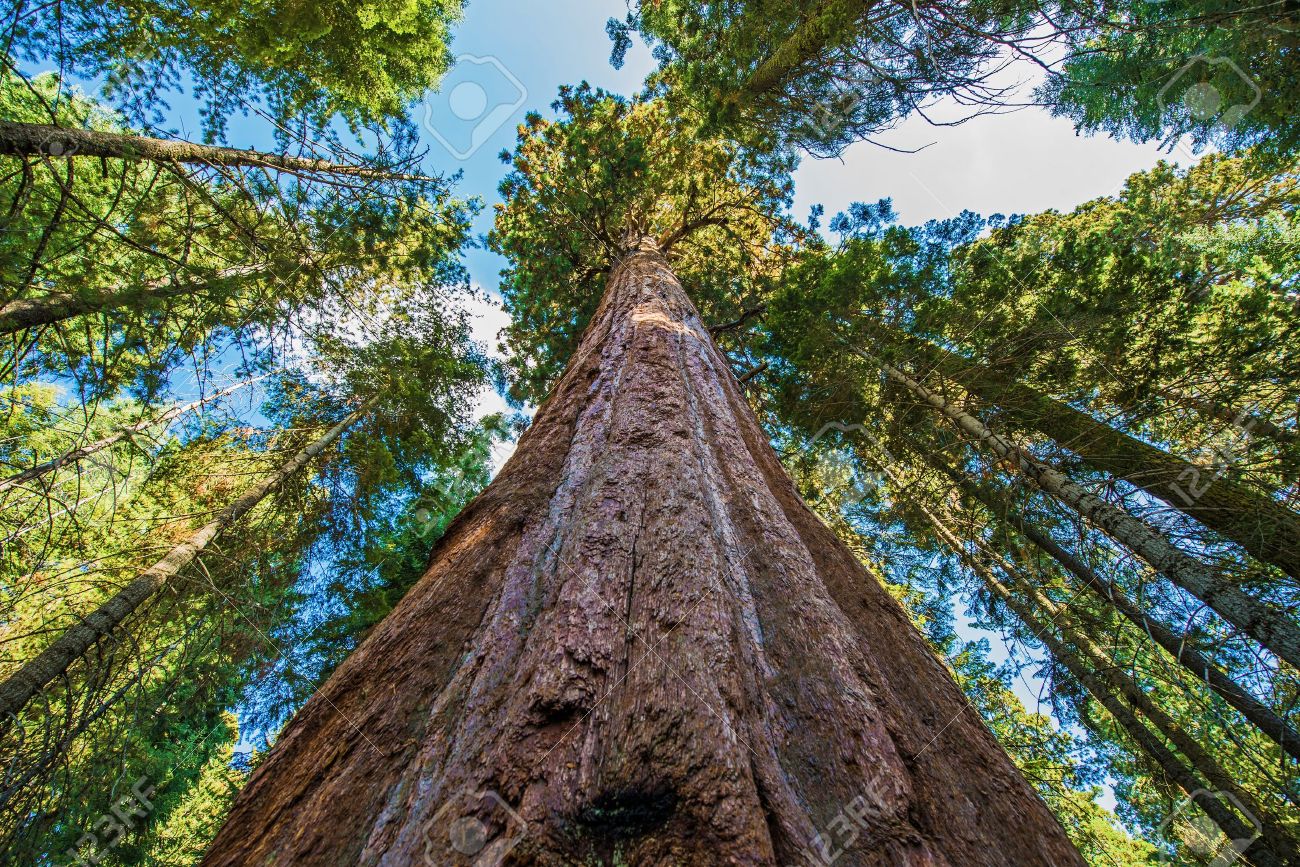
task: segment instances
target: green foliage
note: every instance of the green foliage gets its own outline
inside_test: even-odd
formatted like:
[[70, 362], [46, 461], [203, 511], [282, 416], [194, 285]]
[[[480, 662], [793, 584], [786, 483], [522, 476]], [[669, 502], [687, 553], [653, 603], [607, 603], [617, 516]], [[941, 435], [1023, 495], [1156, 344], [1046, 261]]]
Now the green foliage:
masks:
[[[953, 277], [937, 302], [916, 318], [923, 332], [1071, 400], [1083, 402], [1105, 417], [1122, 416], [1133, 428], [1213, 466], [1224, 465], [1231, 477], [1272, 490], [1284, 489], [1297, 475], [1295, 445], [1270, 437], [1245, 416], [1229, 424], [1240, 411], [1285, 425], [1300, 381], [1300, 365], [1291, 336], [1300, 324], [1294, 268], [1297, 251], [1297, 188], [1294, 167], [1273, 171], [1251, 159], [1211, 155], [1185, 171], [1164, 164], [1130, 178], [1118, 197], [1087, 203], [1069, 214], [1045, 213], [1015, 222], [960, 250], [954, 257]], [[1223, 420], [1188, 411], [1194, 399], [1235, 407]]]
[[[1259, 145], [1277, 154], [1292, 154], [1299, 142], [1288, 95], [1296, 91], [1296, 10], [1284, 2], [1244, 6], [1222, 0], [1131, 0], [1119, 3], [982, 0], [909, 4], [866, 4], [835, 0], [706, 4], [669, 0], [639, 3], [626, 22], [611, 20], [607, 28], [614, 43], [613, 61], [619, 65], [636, 30], [657, 41], [656, 57], [679, 78], [685, 96], [726, 127], [752, 129], [820, 154], [837, 154], [851, 142], [870, 138], [913, 114], [929, 118], [928, 105], [945, 97], [970, 115], [1018, 104], [1011, 60], [1030, 57], [1049, 72], [1036, 95], [1057, 114], [1071, 117], [1082, 130], [1171, 143], [1186, 134], [1200, 147], [1210, 144], [1233, 151]], [[934, 122], [955, 122], [943, 115]]]
[[[346, 435], [336, 457], [326, 454], [319, 470], [294, 478], [222, 537], [215, 550], [173, 582], [165, 595], [134, 615], [120, 634], [72, 670], [67, 692], [52, 687], [0, 743], [8, 767], [28, 778], [20, 800], [1, 803], [6, 846], [13, 852], [60, 852], [77, 843], [110, 804], [114, 785], [148, 775], [161, 793], [149, 824], [165, 823], [224, 739], [212, 734], [220, 714], [282, 661], [284, 636], [304, 603], [298, 578], [328, 562], [345, 540], [363, 549], [374, 526], [396, 522], [392, 510], [419, 493], [447, 519], [486, 481], [488, 433], [470, 435], [466, 413], [470, 397], [483, 378], [482, 360], [467, 350], [463, 321], [450, 320], [438, 343], [409, 319], [397, 325], [416, 346], [403, 348], [395, 339], [361, 348], [331, 366], [328, 353], [317, 357], [324, 387], [295, 376], [276, 384], [267, 410], [293, 424], [289, 432], [210, 433], [183, 443], [173, 440], [134, 465], [134, 480], [110, 506], [51, 519], [43, 535], [27, 532], [6, 547], [3, 580], [9, 635], [0, 671], [6, 675], [80, 615], [92, 608], [192, 530], [339, 417], [339, 401], [374, 397], [374, 393], [345, 394], [350, 381], [391, 389], [396, 383], [365, 372], [361, 357], [382, 365], [384, 375], [422, 382], [423, 402], [402, 413], [394, 393]], [[42, 732], [78, 745], [75, 751], [32, 754], [31, 732]], [[201, 849], [206, 842], [173, 830], [158, 844], [168, 851]], [[139, 863], [135, 843], [113, 846], [112, 857], [124, 864]], [[413, 576], [380, 593], [391, 606]], [[49, 411], [52, 394], [36, 391], [35, 411]], [[216, 825], [182, 818], [178, 827], [212, 831]], [[411, 551], [432, 541], [422, 533], [408, 540]], [[23, 413], [13, 413], [15, 428], [30, 424]], [[372, 603], [367, 612], [376, 620], [385, 612]], [[338, 654], [342, 646], [331, 643], [321, 652]], [[364, 604], [343, 596], [335, 604]], [[30, 812], [40, 819], [17, 821]]]
[[[332, 8], [128, 3], [16, 8], [7, 46], [16, 58], [0, 80], [0, 117], [119, 134], [160, 123], [165, 94], [194, 82], [209, 137], [221, 137], [228, 113], [265, 102], [282, 148], [343, 148], [338, 116], [376, 153], [365, 162], [394, 172], [340, 177], [130, 159], [92, 159], [48, 145], [42, 154], [0, 158], [0, 304], [46, 305], [54, 319], [6, 334], [0, 369], [7, 383], [0, 408], [0, 461], [6, 477], [159, 413], [175, 393], [193, 396], [179, 366], [191, 363], [197, 387], [209, 392], [213, 369], [272, 373], [242, 394], [267, 400], [259, 414], [216, 400], [176, 423], [159, 424], [0, 495], [0, 676], [8, 676], [195, 530], [359, 406], [368, 410], [337, 442], [221, 534], [200, 556], [0, 728], [0, 839], [6, 858], [25, 863], [190, 864], [204, 851], [249, 766], [231, 753], [240, 729], [260, 737], [261, 695], [276, 672], [304, 684], [290, 669], [305, 656], [307, 677], [328, 671], [415, 579], [434, 532], [401, 539], [407, 557], [365, 581], [312, 596], [312, 578], [329, 567], [357, 568], [416, 501], [437, 509], [439, 528], [487, 481], [490, 437], [470, 417], [488, 366], [461, 305], [469, 281], [460, 257], [477, 204], [456, 200], [443, 179], [409, 176], [417, 144], [403, 112], [448, 67], [447, 30], [461, 3], [430, 0]], [[139, 780], [153, 792], [130, 831], [114, 842], [108, 815]], [[320, 611], [348, 622], [319, 643], [296, 627]], [[68, 82], [103, 79], [112, 110]], [[29, 80], [17, 73], [21, 60], [59, 68]], [[306, 698], [309, 688], [278, 707], [287, 714]]]
[[1056, 114], [1070, 117], [1081, 130], [1102, 131], [1140, 141], [1159, 139], [1168, 143], [1189, 135], [1197, 146], [1237, 150], [1258, 145], [1279, 154], [1292, 154], [1300, 142], [1291, 96], [1300, 84], [1300, 67], [1296, 62], [1300, 16], [1291, 4], [1242, 4], [1217, 0], [1171, 0], [1156, 3], [1132, 0], [1106, 4], [1083, 29], [1080, 50], [1064, 64], [1063, 75], [1049, 79], [1039, 93]]
[[[832, 254], [812, 249], [783, 277], [785, 286], [768, 304], [767, 322], [772, 351], [812, 377], [782, 379], [778, 400], [791, 408], [817, 395], [815, 425], [852, 415], [855, 385], [875, 375], [853, 349], [867, 347], [906, 363], [914, 359], [911, 351], [880, 344], [881, 327], [896, 328], [965, 354], [1110, 417], [1120, 414], [1139, 431], [1218, 462], [1221, 422], [1169, 409], [1191, 394], [1284, 420], [1299, 380], [1293, 340], [1300, 312], [1295, 302], [1296, 186], [1294, 171], [1273, 171], [1249, 158], [1210, 156], [1186, 171], [1164, 164], [1130, 178], [1120, 195], [1084, 204], [1069, 214], [1049, 212], [1025, 218], [983, 221], [971, 214], [913, 229], [888, 225], [888, 212], [858, 206], [856, 216], [835, 223], [847, 235]], [[1271, 442], [1259, 429], [1236, 460], [1264, 485], [1279, 487], [1293, 470], [1286, 443]], [[837, 381], [830, 373], [844, 369], [861, 371]]]
[[[235, 716], [227, 714], [223, 720], [227, 728], [224, 736], [216, 734], [207, 759], [190, 784], [173, 792], [163, 788], [156, 793], [160, 812], [166, 818], [151, 825], [136, 846], [142, 854], [139, 863], [160, 867], [191, 867], [199, 861], [206, 847], [218, 829], [235, 796], [250, 774], [252, 764], [247, 756], [236, 757], [234, 748], [239, 731]], [[122, 852], [114, 852], [125, 863], [130, 863]]]
[[993, 107], [1008, 94], [995, 78], [1007, 62], [1008, 45], [1027, 52], [1041, 40], [1033, 30], [1043, 24], [1040, 3], [1015, 0], [957, 0], [953, 2], [913, 4], [864, 4], [847, 0], [783, 2], [763, 0], [712, 5], [668, 0], [639, 3], [626, 24], [610, 23], [618, 60], [619, 37], [633, 28], [658, 41], [656, 54], [664, 68], [671, 69], [692, 101], [722, 124], [766, 133], [819, 154], [837, 154], [849, 143], [878, 134], [943, 97], [952, 97], [975, 113]]
[[[467, 282], [458, 256], [477, 205], [455, 200], [441, 180], [370, 184], [345, 192], [293, 180], [270, 180], [261, 174], [190, 173], [175, 165], [127, 160], [84, 161], [0, 157], [0, 173], [9, 179], [0, 195], [7, 231], [0, 234], [0, 302], [46, 299], [54, 292], [103, 301], [103, 310], [2, 338], [11, 348], [5, 362], [25, 380], [50, 375], [73, 378], [88, 401], [127, 386], [150, 399], [177, 363], [238, 342], [250, 366], [269, 365], [276, 342], [300, 339], [342, 315], [365, 316], [390, 306], [433, 306], [444, 288]], [[23, 122], [42, 120], [42, 100], [55, 101], [59, 80], [45, 75], [29, 83], [8, 74], [0, 82], [0, 113]], [[122, 129], [122, 121], [86, 97], [65, 95], [58, 103], [60, 120], [107, 130]]]
[[434, 85], [450, 64], [448, 28], [460, 18], [461, 0], [387, 0], [355, 4], [248, 3], [236, 0], [120, 0], [103, 4], [78, 0], [52, 6], [16, 7], [10, 27], [11, 51], [26, 61], [58, 63], [61, 70], [88, 79], [106, 78], [109, 92], [137, 119], [149, 118], [160, 106], [167, 90], [194, 81], [197, 96], [205, 103], [205, 124], [214, 132], [223, 128], [225, 116], [250, 97], [262, 97], [278, 121], [304, 114], [320, 126], [336, 113], [353, 122], [370, 124], [403, 115], [406, 105]]
[[[12, 788], [6, 788], [0, 824], [6, 848], [13, 856], [62, 852], [75, 845], [135, 779], [147, 776], [160, 793], [153, 818], [162, 818], [221, 739], [221, 711], [235, 702], [249, 662], [275, 652], [260, 635], [288, 615], [287, 594], [301, 553], [321, 513], [322, 500], [299, 480], [248, 518], [226, 548], [205, 560], [202, 569], [173, 584], [171, 592], [138, 612], [127, 631], [107, 641], [5, 731], [0, 743]], [[133, 485], [120, 485], [117, 500], [47, 519], [46, 526], [9, 539], [0, 579], [9, 638], [0, 665], [6, 674], [154, 560], [246, 485], [245, 473], [258, 473], [273, 456], [261, 452], [255, 440], [220, 434], [167, 443], [162, 452], [132, 465]], [[245, 620], [234, 624], [222, 615], [230, 604], [239, 608]], [[115, 854], [126, 863], [135, 863], [128, 845]], [[51, 751], [37, 747], [42, 740], [59, 745]]]
[[[1063, 384], [1075, 369], [1080, 377], [1113, 389], [1115, 379], [1132, 380], [1136, 390], [1176, 376], [1171, 368], [1206, 365], [1214, 372], [1238, 371], [1244, 380], [1260, 379], [1280, 384], [1295, 379], [1295, 359], [1283, 336], [1293, 324], [1295, 288], [1290, 266], [1295, 257], [1297, 188], [1294, 169], [1264, 173], [1253, 161], [1212, 155], [1186, 171], [1165, 164], [1131, 177], [1118, 197], [1090, 202], [1065, 215], [1050, 212], [1018, 221], [963, 251], [952, 295], [953, 307], [968, 310], [993, 308], [991, 320], [976, 335], [983, 355], [993, 345], [1045, 368], [1049, 345], [1055, 355], [1064, 341], [1070, 352], [1055, 364]], [[1052, 320], [1088, 330], [1090, 349], [1083, 347]], [[1015, 303], [997, 304], [995, 293], [1011, 284], [1019, 289]], [[1116, 376], [1101, 375], [1100, 364], [1111, 364]], [[1085, 360], [1080, 353], [1101, 354]]]
[[331, 598], [330, 612], [321, 622], [311, 625], [304, 640], [318, 657], [320, 668], [317, 678], [322, 681], [394, 606], [426, 571], [431, 550], [458, 513], [489, 482], [492, 466], [492, 445], [507, 434], [504, 422], [500, 417], [487, 417], [455, 458], [425, 473], [415, 487], [393, 499], [382, 511], [377, 511], [365, 537], [348, 545], [339, 555], [327, 591]]
[[[200, 371], [232, 341], [244, 351], [241, 368], [278, 366], [263, 415], [279, 426], [229, 428], [218, 405], [182, 430], [151, 429], [0, 497], [0, 589], [6, 633], [0, 673], [6, 676], [359, 404], [371, 409], [337, 445], [259, 504], [203, 554], [0, 731], [5, 778], [0, 799], [0, 838], [10, 856], [32, 860], [100, 855], [107, 863], [132, 864], [184, 859], [203, 849], [228, 799], [214, 780], [229, 789], [229, 725], [221, 720], [280, 660], [283, 648], [269, 637], [289, 628], [305, 602], [298, 580], [328, 557], [332, 544], [462, 457], [475, 396], [487, 369], [459, 303], [467, 279], [459, 257], [473, 209], [452, 199], [441, 182], [361, 187], [339, 196], [298, 184], [182, 173], [178, 167], [109, 159], [87, 174], [84, 160], [7, 159], [8, 185], [4, 302], [63, 292], [95, 299], [112, 290], [112, 305], [12, 337], [0, 456], [13, 473], [158, 413], [153, 398], [177, 386], [176, 360], [191, 357]], [[131, 783], [144, 775], [158, 791], [149, 819], [107, 852], [100, 818]], [[121, 120], [82, 97], [62, 104], [76, 122], [118, 128]], [[9, 78], [3, 92], [8, 108], [38, 117], [42, 110], [20, 80]], [[201, 290], [151, 302], [151, 285], [207, 277]], [[51, 94], [57, 82], [45, 77], [32, 85]]]
[[988, 641], [967, 644], [949, 659], [960, 685], [1013, 760], [1061, 822], [1087, 863], [1101, 867], [1128, 867], [1157, 863], [1157, 849], [1123, 831], [1114, 816], [1097, 802], [1101, 795], [1100, 776], [1095, 764], [1089, 762], [1077, 739], [1053, 724], [1045, 714], [1029, 712], [1009, 687], [1013, 673], [1005, 666], [998, 668], [988, 661]]

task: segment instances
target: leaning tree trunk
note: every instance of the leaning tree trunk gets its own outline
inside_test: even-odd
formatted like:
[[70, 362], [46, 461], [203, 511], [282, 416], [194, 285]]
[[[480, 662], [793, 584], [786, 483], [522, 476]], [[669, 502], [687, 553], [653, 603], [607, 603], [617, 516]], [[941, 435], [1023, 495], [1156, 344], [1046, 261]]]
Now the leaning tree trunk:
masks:
[[142, 604], [165, 586], [173, 577], [197, 558], [211, 542], [319, 455], [345, 432], [373, 409], [376, 401], [370, 400], [302, 449], [173, 548], [162, 558], [102, 603], [95, 610], [67, 629], [43, 651], [0, 682], [0, 719], [8, 719], [20, 712], [47, 684], [65, 674], [75, 661], [102, 639], [110, 635]]
[[793, 32], [776, 46], [746, 81], [743, 88], [730, 97], [737, 104], [762, 96], [785, 85], [798, 74], [799, 69], [817, 61], [819, 55], [859, 24], [875, 4], [873, 0], [864, 3], [859, 0], [827, 0], [817, 4], [801, 19]]
[[[1011, 588], [994, 589], [1001, 597], [1003, 590], [1013, 590], [1013, 598], [1007, 603], [1020, 617], [1033, 617], [1025, 623], [1032, 629], [1035, 625], [1053, 627], [1110, 690], [1121, 696], [1128, 704], [1150, 722], [1157, 732], [1175, 746], [1197, 772], [1218, 789], [1231, 793], [1248, 812], [1260, 821], [1268, 846], [1282, 863], [1293, 864], [1300, 862], [1300, 851], [1286, 830], [1284, 821], [1243, 788], [1210, 750], [1176, 721], [1144, 690], [1134, 674], [1126, 671], [1095, 642], [1080, 622], [1075, 620], [1068, 607], [1058, 604], [1048, 596], [1032, 578], [995, 553], [989, 553], [990, 557], [1014, 583]], [[1070, 653], [1064, 645], [1040, 628], [1039, 635], [1054, 648], [1053, 653]], [[1027, 608], [1024, 600], [1015, 598], [1016, 589], [1032, 602], [1035, 608]]]
[[245, 167], [270, 169], [303, 177], [327, 177], [373, 179], [395, 181], [431, 179], [389, 171], [377, 166], [336, 163], [321, 159], [210, 145], [175, 139], [161, 139], [143, 135], [0, 120], [0, 155], [66, 158], [78, 157], [140, 159], [166, 164], [195, 164], [216, 167]]
[[845, 864], [1081, 864], [1059, 825], [1014, 768], [894, 600], [801, 502], [688, 298], [657, 249], [638, 249], [624, 255], [568, 369], [495, 482], [459, 516], [433, 553], [426, 575], [296, 716], [238, 799], [203, 864], [446, 864], [487, 863], [510, 852], [506, 864], [821, 864], [843, 848]]
[[[992, 552], [988, 555], [1033, 603], [1027, 603], [1001, 581], [980, 558], [970, 553], [945, 520], [920, 503], [913, 503], [941, 539], [1021, 621], [1036, 640], [1041, 641], [1056, 661], [1066, 666], [1133, 736], [1144, 753], [1163, 766], [1166, 749], [1162, 746], [1154, 749], [1148, 728], [1131, 715], [1134, 710], [1146, 717], [1160, 734], [1174, 744], [1202, 777], [1213, 785], [1231, 792], [1254, 816], [1263, 819], [1268, 846], [1251, 853], [1251, 862], [1261, 867], [1293, 863], [1294, 844], [1273, 816], [1264, 819], [1265, 813], [1252, 796], [1239, 786], [1216, 760], [1149, 698], [1132, 677], [1126, 674], [1089, 637], [1074, 626], [1070, 614], [1039, 589], [1035, 581], [1022, 579], [1017, 568]], [[1225, 810], [1213, 817], [1224, 834], [1235, 838], [1248, 831], [1246, 825]], [[1186, 788], [1181, 777], [1174, 777], [1189, 795], [1201, 787]], [[1127, 704], [1116, 709], [1117, 697], [1122, 697]]]
[[[1194, 771], [1138, 718], [1131, 707], [1120, 700], [1119, 693], [1076, 655], [1035, 612], [1016, 599], [1007, 589], [985, 572], [982, 576], [990, 587], [1048, 649], [1053, 659], [1062, 664], [1107, 711], [1134, 741], [1146, 756], [1152, 759], [1172, 781], [1190, 797], [1208, 787]], [[1197, 802], [1224, 835], [1231, 839], [1248, 840], [1256, 837], [1256, 829], [1217, 797]], [[1247, 853], [1249, 863], [1264, 867], [1287, 864], [1261, 841]]]
[[212, 401], [231, 394], [264, 378], [259, 376], [217, 391], [203, 398], [184, 404], [178, 404], [155, 416], [142, 419], [132, 424], [121, 427], [105, 437], [70, 450], [56, 457], [40, 463], [18, 473], [0, 480], [0, 492], [22, 485], [69, 465], [75, 465], [86, 458], [150, 428], [166, 424]]
[[933, 365], [939, 373], [1007, 414], [1015, 422], [1051, 438], [1096, 469], [1125, 480], [1235, 542], [1261, 561], [1272, 563], [1294, 577], [1300, 577], [1300, 516], [1275, 500], [1225, 477], [1221, 468], [1198, 466], [1127, 434], [1004, 374], [891, 328], [884, 333], [922, 356], [927, 366]]
[[1194, 393], [1178, 389], [1161, 389], [1162, 395], [1174, 403], [1194, 410], [1205, 419], [1221, 422], [1228, 426], [1244, 430], [1254, 436], [1263, 436], [1280, 445], [1288, 445], [1300, 442], [1300, 431], [1294, 428], [1283, 428], [1275, 422], [1249, 409], [1239, 408], [1229, 403], [1202, 397]]
[[191, 295], [210, 295], [222, 289], [234, 278], [256, 275], [268, 271], [264, 265], [225, 268], [206, 280], [197, 282], [153, 281], [139, 288], [111, 290], [92, 290], [81, 293], [56, 291], [35, 297], [14, 299], [0, 306], [0, 335], [51, 324], [91, 313], [127, 307], [137, 310], [157, 308], [166, 301]]
[[[1219, 615], [1294, 667], [1300, 668], [1300, 627], [1283, 611], [1241, 590], [1227, 577], [1178, 548], [1151, 525], [1099, 497], [988, 428], [980, 419], [970, 415], [898, 368], [886, 363], [881, 366], [886, 375], [938, 412], [973, 443], [1015, 468], [1021, 476], [1127, 547], [1178, 586], [1198, 598]], [[860, 351], [864, 357], [876, 361], [870, 354]]]

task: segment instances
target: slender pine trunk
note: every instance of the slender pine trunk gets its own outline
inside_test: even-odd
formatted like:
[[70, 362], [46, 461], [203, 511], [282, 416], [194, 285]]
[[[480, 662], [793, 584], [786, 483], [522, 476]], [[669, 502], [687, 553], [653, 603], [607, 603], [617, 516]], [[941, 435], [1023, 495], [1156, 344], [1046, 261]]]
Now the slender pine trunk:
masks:
[[801, 67], [816, 60], [823, 51], [865, 16], [875, 2], [870, 0], [823, 0], [803, 16], [793, 32], [771, 51], [746, 82], [742, 92], [733, 97], [738, 103], [765, 95], [788, 84]]
[[[39, 803], [45, 794], [44, 788], [49, 785], [49, 773], [66, 759], [69, 751], [77, 739], [128, 695], [140, 689], [141, 685], [160, 665], [165, 656], [192, 636], [198, 625], [187, 628], [182, 637], [146, 663], [137, 675], [128, 679], [91, 709], [85, 708], [84, 704], [69, 727], [61, 730], [57, 738], [46, 741], [40, 753], [34, 760], [18, 755], [7, 758], [5, 775], [0, 783], [0, 815], [21, 815], [26, 811], [34, 812], [27, 799]], [[16, 827], [0, 827], [0, 847], [7, 847], [13, 836], [29, 830], [20, 824]], [[41, 819], [47, 824], [57, 818], [44, 810]], [[22, 742], [20, 734], [17, 739], [20, 750]]]
[[1092, 494], [1060, 472], [1029, 455], [967, 413], [892, 365], [882, 364], [887, 376], [907, 389], [923, 403], [931, 406], [978, 446], [1015, 467], [1023, 477], [1120, 542], [1169, 579], [1205, 603], [1226, 620], [1292, 665], [1300, 668], [1300, 627], [1283, 612], [1241, 591], [1232, 581], [1176, 547], [1163, 535], [1138, 518]]
[[[1141, 721], [1130, 706], [1120, 699], [1121, 692], [1082, 661], [1052, 630], [1049, 623], [1043, 621], [997, 581], [989, 586], [1046, 646], [1054, 659], [1061, 663], [1110, 714], [1133, 739], [1142, 752], [1157, 763], [1170, 779], [1188, 796], [1216, 785], [1200, 776]], [[1256, 828], [1228, 807], [1221, 799], [1212, 798], [1197, 801], [1224, 835], [1231, 839], [1250, 839], [1256, 836]], [[1255, 867], [1279, 867], [1296, 862], [1276, 853], [1268, 842], [1262, 839], [1243, 854]]]
[[428, 572], [296, 716], [241, 794], [204, 865], [479, 863], [576, 864], [681, 865], [826, 863], [896, 865], [1082, 864], [1060, 827], [1019, 774], [887, 591], [803, 504], [667, 261], [655, 248], [626, 252], [570, 365], [497, 479], [455, 521], [433, 552]]
[[1280, 445], [1292, 445], [1300, 441], [1300, 430], [1282, 427], [1273, 421], [1250, 410], [1237, 407], [1225, 402], [1207, 398], [1177, 389], [1164, 389], [1161, 393], [1173, 402], [1195, 411], [1207, 420], [1220, 422], [1228, 426], [1246, 431], [1252, 436], [1263, 436]]
[[[1058, 604], [1043, 592], [1038, 582], [1026, 579], [1018, 568], [995, 553], [985, 552], [1014, 583], [1009, 587], [991, 588], [1012, 607], [1032, 630], [1036, 625], [1045, 629], [1040, 635], [1046, 642], [1053, 627], [1059, 631], [1064, 643], [1051, 636], [1057, 652], [1070, 653], [1072, 648], [1109, 689], [1120, 696], [1143, 717], [1186, 758], [1196, 772], [1218, 789], [1229, 792], [1254, 816], [1260, 820], [1269, 849], [1285, 864], [1300, 864], [1300, 852], [1277, 816], [1237, 782], [1233, 775], [1214, 757], [1206, 747], [1170, 716], [1154, 701], [1131, 674], [1123, 672], [1106, 651], [1090, 638], [1087, 632], [1064, 606]], [[1026, 598], [1034, 605], [1033, 610], [1024, 603]], [[985, 570], [986, 581], [992, 575]]]
[[883, 334], [919, 354], [926, 364], [1008, 415], [1015, 422], [1051, 438], [1096, 469], [1123, 479], [1231, 540], [1262, 561], [1276, 565], [1292, 576], [1300, 579], [1300, 516], [1270, 497], [1224, 477], [1225, 467], [1199, 466], [1113, 428], [1072, 407], [1014, 379], [927, 342], [888, 328]]
[[353, 425], [367, 414], [374, 405], [373, 400], [353, 412], [220, 512], [216, 517], [200, 528], [75, 625], [63, 632], [51, 645], [0, 683], [0, 720], [19, 713], [36, 694], [48, 684], [68, 671], [69, 667], [100, 640], [108, 636], [144, 602], [165, 586], [170, 579], [194, 560], [219, 534], [246, 514], [319, 455]]
[[966, 496], [979, 502], [997, 518], [1011, 527], [1073, 575], [1102, 603], [1110, 605], [1167, 652], [1175, 661], [1222, 698], [1294, 758], [1300, 759], [1300, 734], [1283, 718], [1257, 699], [1188, 642], [1187, 638], [1160, 620], [1148, 614], [1119, 587], [1101, 576], [1044, 532], [987, 491], [971, 482], [955, 470], [936, 461], [932, 463], [955, 482]]
[[143, 419], [131, 425], [124, 426], [103, 438], [68, 451], [61, 455], [36, 465], [0, 481], [0, 493], [39, 478], [63, 467], [75, 464], [136, 434], [157, 426], [164, 425], [212, 401], [229, 395], [264, 378], [259, 376], [253, 379], [246, 380], [189, 403], [176, 405], [154, 417]]
[[219, 167], [243, 167], [266, 168], [299, 176], [371, 179], [395, 181], [431, 179], [392, 172], [371, 166], [336, 163], [321, 159], [270, 153], [131, 134], [0, 120], [0, 155], [28, 157], [84, 157], [134, 159], [170, 164], [195, 164]]
[[31, 298], [19, 298], [0, 305], [0, 335], [15, 333], [27, 329], [51, 324], [86, 314], [126, 307], [141, 309], [157, 308], [163, 302], [179, 297], [209, 293], [223, 288], [233, 279], [257, 274], [266, 271], [265, 266], [258, 265], [224, 269], [210, 279], [200, 282], [159, 281], [132, 289], [78, 293], [58, 291]]

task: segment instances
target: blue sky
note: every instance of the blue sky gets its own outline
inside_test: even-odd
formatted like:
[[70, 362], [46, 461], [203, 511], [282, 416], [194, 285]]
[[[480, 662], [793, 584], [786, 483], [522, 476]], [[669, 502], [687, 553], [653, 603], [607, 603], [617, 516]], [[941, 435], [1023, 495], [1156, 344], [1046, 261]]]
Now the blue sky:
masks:
[[[881, 138], [889, 146], [923, 151], [899, 154], [864, 142], [849, 148], [842, 159], [805, 160], [796, 175], [796, 216], [804, 217], [813, 203], [824, 203], [828, 216], [854, 202], [891, 197], [903, 223], [953, 216], [965, 208], [982, 213], [1026, 213], [1052, 208], [1070, 208], [1090, 199], [1116, 192], [1128, 174], [1150, 167], [1161, 157], [1154, 146], [1075, 136], [1070, 123], [1034, 109], [980, 118], [958, 126], [935, 128], [916, 118]], [[610, 68], [606, 19], [627, 14], [623, 0], [556, 0], [547, 4], [503, 0], [471, 0], [452, 44], [453, 54], [470, 56], [460, 66], [416, 114], [428, 129], [429, 169], [464, 172], [463, 190], [496, 202], [496, 185], [505, 171], [496, 154], [513, 146], [515, 126], [529, 109], [547, 112], [560, 84], [583, 81], [625, 94], [636, 92], [653, 63], [645, 46], [637, 42], [621, 71]], [[489, 108], [480, 115], [494, 130], [468, 158], [460, 158], [438, 140], [449, 140], [459, 153], [466, 122], [454, 114], [501, 101], [520, 103], [518, 109], [494, 118]], [[501, 260], [480, 249], [469, 256], [474, 281], [488, 288], [494, 287]], [[481, 231], [490, 226], [490, 209], [480, 219]], [[488, 97], [476, 104], [476, 92]]]

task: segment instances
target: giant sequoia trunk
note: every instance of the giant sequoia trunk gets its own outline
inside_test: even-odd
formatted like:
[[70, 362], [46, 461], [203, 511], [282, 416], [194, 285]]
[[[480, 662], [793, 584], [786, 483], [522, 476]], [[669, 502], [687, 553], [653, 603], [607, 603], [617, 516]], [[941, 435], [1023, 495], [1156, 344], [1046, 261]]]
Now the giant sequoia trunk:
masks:
[[1006, 757], [892, 598], [800, 501], [689, 300], [659, 252], [646, 248], [624, 256], [569, 368], [496, 480], [456, 521], [435, 550], [426, 576], [298, 714], [240, 796], [205, 865], [480, 863], [593, 864], [821, 864], [843, 848], [839, 864], [1081, 864], [1062, 830]]

